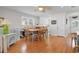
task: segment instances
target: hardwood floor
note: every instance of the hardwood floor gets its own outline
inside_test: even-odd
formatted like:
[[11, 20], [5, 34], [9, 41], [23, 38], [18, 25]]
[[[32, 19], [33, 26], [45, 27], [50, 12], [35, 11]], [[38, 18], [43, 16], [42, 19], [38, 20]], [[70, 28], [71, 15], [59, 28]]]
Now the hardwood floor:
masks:
[[27, 53], [25, 52], [32, 53], [71, 53], [72, 52], [72, 48], [69, 47], [67, 43], [67, 39], [65, 37], [59, 36], [51, 36], [47, 39], [38, 41], [32, 41], [34, 42], [27, 40], [25, 39], [27, 38], [24, 38], [16, 42], [17, 43], [8, 48], [8, 53]]

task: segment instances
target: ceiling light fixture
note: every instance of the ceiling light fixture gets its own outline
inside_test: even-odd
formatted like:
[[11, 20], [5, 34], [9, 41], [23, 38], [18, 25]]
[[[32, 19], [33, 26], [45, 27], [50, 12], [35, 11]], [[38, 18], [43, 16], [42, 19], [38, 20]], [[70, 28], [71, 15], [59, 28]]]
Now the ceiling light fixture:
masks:
[[46, 12], [45, 11], [46, 8], [43, 6], [38, 6], [38, 11], [42, 12]]
[[37, 6], [35, 10], [35, 11], [40, 12], [45, 12], [50, 9], [48, 6]]
[[41, 7], [38, 8], [39, 11], [43, 11], [45, 9]]

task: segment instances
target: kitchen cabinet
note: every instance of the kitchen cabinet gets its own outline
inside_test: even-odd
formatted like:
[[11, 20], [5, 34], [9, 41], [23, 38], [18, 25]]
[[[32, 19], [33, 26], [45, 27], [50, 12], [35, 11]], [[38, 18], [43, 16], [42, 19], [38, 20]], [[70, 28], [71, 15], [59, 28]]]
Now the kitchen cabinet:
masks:
[[17, 35], [15, 33], [11, 33], [9, 34], [3, 35], [3, 47], [4, 49], [3, 50], [5, 54], [7, 52], [7, 48], [10, 48], [8, 47], [14, 43], [16, 43]]

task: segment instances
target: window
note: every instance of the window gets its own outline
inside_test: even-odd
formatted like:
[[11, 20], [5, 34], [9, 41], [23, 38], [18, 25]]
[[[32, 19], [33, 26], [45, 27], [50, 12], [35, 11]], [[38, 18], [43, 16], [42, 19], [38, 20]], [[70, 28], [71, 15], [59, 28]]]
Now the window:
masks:
[[27, 18], [26, 17], [22, 17], [22, 25], [27, 25]]
[[29, 19], [29, 25], [33, 25], [33, 20], [31, 19]]
[[72, 20], [72, 28], [76, 28], [79, 27], [79, 23], [78, 25], [79, 21], [78, 20], [74, 20], [73, 22]]

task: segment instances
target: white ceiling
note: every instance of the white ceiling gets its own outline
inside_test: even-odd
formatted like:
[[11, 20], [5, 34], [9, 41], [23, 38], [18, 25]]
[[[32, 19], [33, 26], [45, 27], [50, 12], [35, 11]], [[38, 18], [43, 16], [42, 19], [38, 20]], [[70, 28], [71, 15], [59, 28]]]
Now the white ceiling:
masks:
[[37, 8], [37, 6], [6, 6], [6, 8], [8, 8], [21, 12], [26, 13], [37, 16], [44, 16], [53, 14], [58, 13], [67, 12], [67, 13], [79, 11], [79, 7], [77, 5], [76, 7], [72, 6], [47, 6], [46, 12], [40, 12], [36, 10]]

